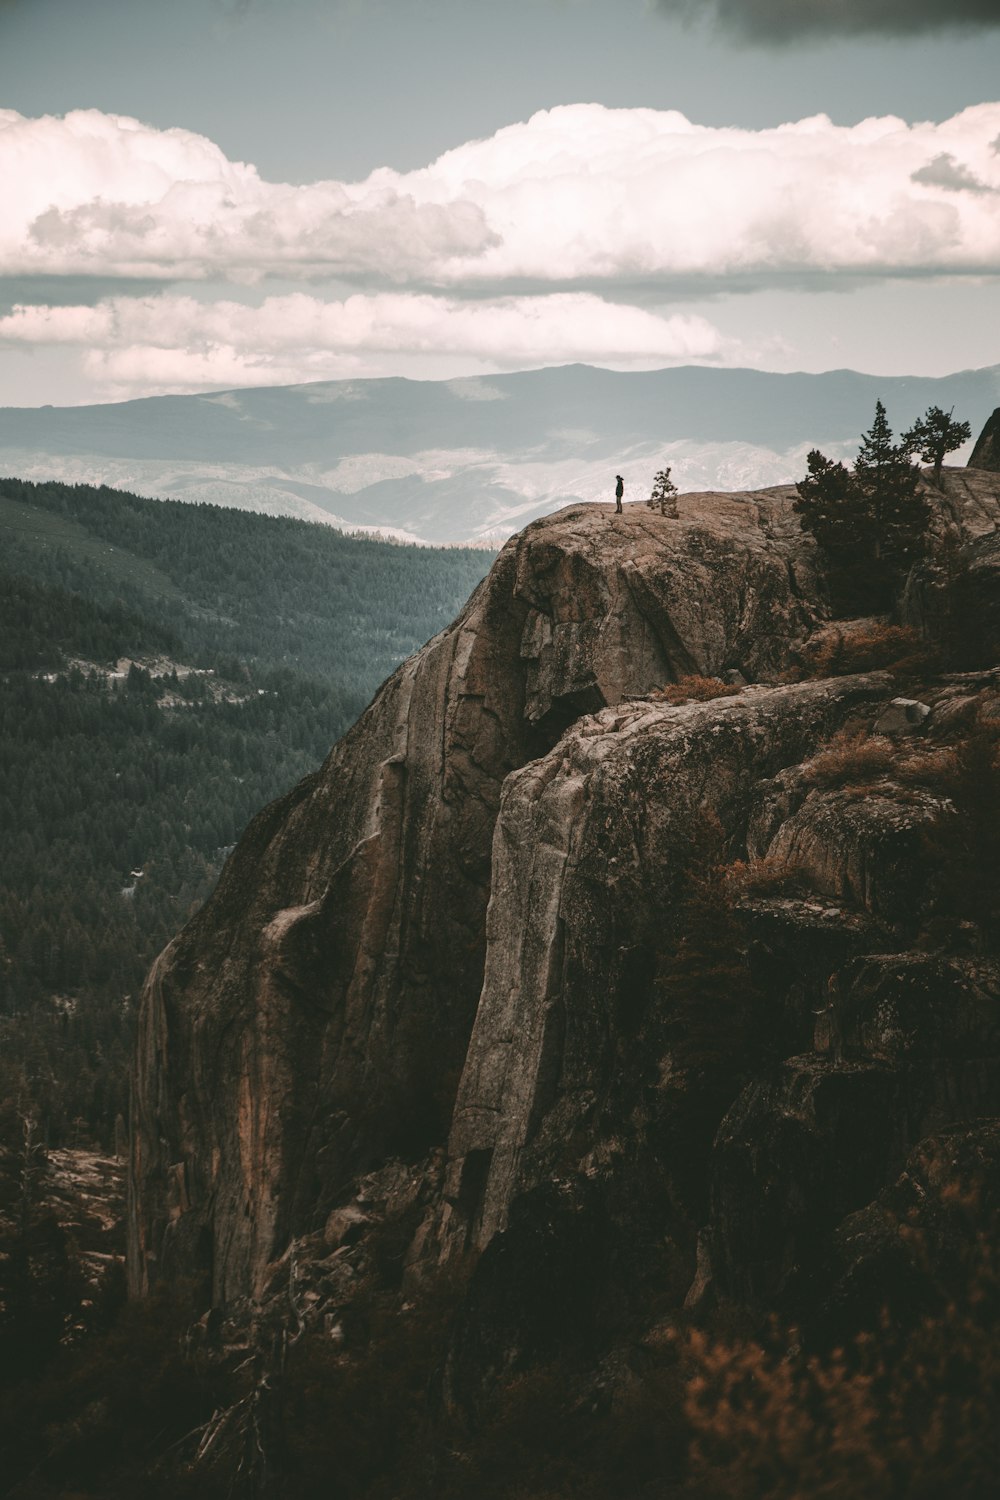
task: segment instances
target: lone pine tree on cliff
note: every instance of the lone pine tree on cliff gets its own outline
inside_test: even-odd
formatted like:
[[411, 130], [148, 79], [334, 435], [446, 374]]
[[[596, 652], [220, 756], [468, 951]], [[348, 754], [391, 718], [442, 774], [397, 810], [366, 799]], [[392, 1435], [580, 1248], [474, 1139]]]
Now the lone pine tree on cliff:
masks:
[[939, 485], [943, 463], [947, 454], [956, 450], [972, 436], [969, 422], [953, 420], [953, 408], [948, 412], [937, 406], [931, 405], [925, 413], [903, 436], [902, 440], [910, 452], [918, 454], [927, 463], [933, 464], [933, 483]]
[[677, 519], [677, 506], [676, 499], [678, 492], [677, 487], [670, 478], [672, 468], [668, 466], [657, 472], [654, 478], [653, 489], [647, 504], [651, 509], [659, 508], [661, 515]]
[[877, 401], [873, 426], [864, 434], [852, 471], [813, 449], [807, 457], [808, 476], [796, 485], [799, 497], [794, 506], [806, 527], [828, 554], [831, 565], [831, 584], [837, 607], [843, 611], [888, 608], [914, 562], [927, 550], [928, 504], [919, 490], [920, 473], [911, 460], [908, 439], [895, 443], [883, 403]]

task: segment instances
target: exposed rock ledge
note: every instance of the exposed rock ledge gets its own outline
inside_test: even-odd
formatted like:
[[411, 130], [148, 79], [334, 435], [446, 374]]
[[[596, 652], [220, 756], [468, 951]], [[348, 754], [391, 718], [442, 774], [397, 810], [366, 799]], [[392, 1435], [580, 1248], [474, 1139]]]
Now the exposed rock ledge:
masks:
[[[275, 1257], [352, 1195], [357, 1176], [395, 1155], [412, 1160], [445, 1141], [460, 1076], [445, 1197], [432, 1204], [413, 1255], [440, 1256], [470, 1237], [482, 1244], [509, 1219], [512, 1196], [556, 1180], [563, 1160], [596, 1171], [644, 1131], [617, 1128], [637, 1074], [613, 1097], [607, 1081], [641, 1033], [657, 930], [671, 899], [680, 846], [705, 803], [721, 817], [733, 856], [743, 852], [758, 780], [773, 778], [860, 709], [868, 716], [895, 691], [882, 676], [767, 689], [824, 614], [824, 586], [784, 488], [750, 494], [682, 496], [677, 522], [632, 506], [619, 518], [600, 506], [577, 506], [532, 525], [508, 544], [456, 623], [398, 669], [321, 770], [253, 820], [210, 901], [156, 962], [143, 996], [135, 1073], [130, 1184], [130, 1283], [139, 1292], [161, 1275], [202, 1276], [216, 1304], [260, 1295]], [[732, 671], [757, 684], [735, 699], [691, 707], [628, 701], [684, 674]], [[953, 511], [975, 536], [1000, 514], [995, 486], [964, 470], [959, 487], [945, 474]], [[822, 819], [797, 834], [793, 853], [829, 871]], [[858, 889], [879, 889], [877, 872]]]

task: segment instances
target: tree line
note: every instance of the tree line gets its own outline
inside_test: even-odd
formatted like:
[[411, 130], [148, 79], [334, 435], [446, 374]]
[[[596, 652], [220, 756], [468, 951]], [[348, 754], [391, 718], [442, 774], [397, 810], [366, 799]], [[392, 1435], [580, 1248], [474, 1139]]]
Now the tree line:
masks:
[[806, 528], [829, 556], [831, 589], [838, 614], [880, 612], [890, 607], [911, 568], [928, 552], [930, 509], [920, 485], [921, 473], [913, 461], [914, 453], [933, 465], [933, 483], [939, 483], [944, 459], [972, 435], [969, 424], [933, 405], [897, 442], [889, 425], [884, 405], [878, 400], [872, 427], [863, 434], [858, 454], [850, 468], [813, 449], [807, 455], [807, 474], [797, 485], [798, 498], [794, 507]]

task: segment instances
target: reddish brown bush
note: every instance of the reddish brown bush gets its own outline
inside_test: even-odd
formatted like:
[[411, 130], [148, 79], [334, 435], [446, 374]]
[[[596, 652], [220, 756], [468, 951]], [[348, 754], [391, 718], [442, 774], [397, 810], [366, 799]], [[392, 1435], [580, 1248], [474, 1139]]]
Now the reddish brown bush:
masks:
[[842, 729], [814, 756], [803, 765], [802, 774], [806, 784], [825, 789], [831, 789], [861, 782], [867, 783], [889, 776], [896, 762], [896, 750], [891, 740], [881, 736], [871, 736], [865, 731], [853, 733]]
[[740, 692], [739, 686], [728, 684], [717, 678], [697, 675], [682, 676], [676, 683], [669, 683], [653, 691], [650, 696], [658, 701], [674, 704], [680, 704], [690, 702], [703, 702], [734, 695]]
[[[956, 752], [948, 748], [919, 748], [898, 744], [884, 736], [842, 730], [802, 766], [802, 775], [807, 785], [828, 789], [859, 785], [868, 786], [881, 780], [890, 780], [905, 787], [924, 786], [937, 789], [946, 795], [950, 793], [955, 774]], [[905, 800], [905, 791], [898, 794]]]
[[811, 653], [808, 668], [809, 675], [819, 678], [885, 669], [902, 678], [934, 670], [938, 663], [937, 655], [913, 628], [877, 623], [863, 629], [830, 631]]
[[688, 1374], [683, 1410], [691, 1431], [687, 1493], [708, 1500], [844, 1500], [934, 1500], [945, 1495], [977, 1500], [995, 1493], [997, 1452], [996, 1413], [1000, 1397], [1000, 1347], [995, 1336], [999, 1285], [996, 1255], [983, 1235], [970, 1245], [967, 1291], [911, 1328], [897, 1328], [886, 1317], [876, 1332], [863, 1334], [826, 1357], [806, 1356], [792, 1337], [766, 1347], [754, 1340], [714, 1340], [695, 1330], [681, 1344]]

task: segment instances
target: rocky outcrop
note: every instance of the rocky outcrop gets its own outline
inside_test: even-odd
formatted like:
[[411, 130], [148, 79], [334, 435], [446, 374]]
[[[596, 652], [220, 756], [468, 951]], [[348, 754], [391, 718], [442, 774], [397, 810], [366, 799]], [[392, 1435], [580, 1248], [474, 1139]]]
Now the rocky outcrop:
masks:
[[934, 534], [961, 543], [967, 543], [993, 533], [1000, 524], [1000, 492], [995, 474], [986, 466], [971, 465], [967, 467], [943, 467], [936, 486], [928, 482], [929, 471], [924, 472], [925, 494], [931, 510], [930, 527]]
[[965, 503], [969, 499], [972, 525], [968, 531], [949, 530], [951, 544], [942, 560], [930, 559], [911, 571], [901, 603], [902, 622], [917, 628], [927, 639], [944, 643], [946, 649], [961, 656], [968, 665], [993, 665], [1000, 655], [1000, 515], [993, 519], [990, 508], [982, 508], [982, 499], [988, 497], [984, 474], [968, 474], [975, 483], [967, 495], [953, 470], [947, 477], [952, 504], [959, 502], [958, 515], [968, 514]]
[[699, 1151], [689, 1125], [678, 1130], [678, 1063], [675, 1018], [658, 977], [675, 944], [678, 889], [707, 808], [720, 825], [729, 857], [754, 856], [771, 877], [815, 891], [815, 898], [746, 898], [742, 905], [750, 970], [764, 999], [755, 1021], [785, 1060], [775, 1069], [758, 1059], [758, 1075], [737, 1099], [716, 1095], [716, 1124], [730, 1103], [712, 1154], [709, 1229], [701, 1243], [702, 1278], [710, 1262], [717, 1291], [758, 1310], [779, 1305], [798, 1313], [814, 1293], [831, 1232], [844, 1216], [872, 1199], [922, 1137], [948, 1123], [1000, 1113], [1000, 990], [994, 961], [911, 952], [915, 929], [933, 919], [937, 894], [933, 835], [947, 832], [956, 810], [945, 792], [883, 779], [825, 790], [810, 785], [799, 764], [842, 725], [875, 724], [893, 688], [883, 674], [743, 692], [738, 698], [672, 708], [644, 702], [582, 720], [550, 753], [507, 779], [497, 827], [484, 985], [454, 1113], [438, 1228], [441, 1255], [473, 1245], [486, 1250], [480, 1274], [488, 1280], [540, 1231], [533, 1202], [553, 1235], [552, 1184], [563, 1184], [563, 1238], [570, 1244], [577, 1221], [599, 1226], [612, 1264], [634, 1246], [647, 1243], [644, 1276], [664, 1275], [670, 1253], [693, 1254], [691, 1217], [700, 1207], [685, 1185], [687, 1161]]
[[212, 899], [155, 963], [141, 1006], [133, 1100], [130, 1231], [130, 1284], [139, 1292], [163, 1273], [202, 1277], [218, 1304], [257, 1294], [270, 1263], [292, 1237], [321, 1223], [360, 1171], [390, 1154], [418, 1155], [443, 1138], [482, 983], [493, 827], [505, 778], [532, 756], [544, 754], [579, 717], [687, 674], [737, 670], [747, 679], [768, 679], [785, 667], [822, 610], [823, 586], [790, 506], [790, 489], [751, 494], [683, 496], [678, 520], [657, 517], [641, 506], [614, 517], [604, 506], [577, 506], [530, 527], [506, 547], [459, 619], [396, 672], [320, 771], [256, 818], [229, 862]]
[[996, 408], [987, 421], [975, 445], [969, 460], [969, 468], [1000, 472], [1000, 408]]
[[[991, 673], [906, 684], [886, 672], [781, 683], [826, 615], [824, 585], [785, 488], [753, 495], [680, 497], [679, 519], [579, 505], [536, 524], [509, 543], [457, 622], [398, 670], [321, 769], [253, 822], [209, 903], [157, 961], [142, 999], [133, 1109], [129, 1264], [135, 1291], [164, 1275], [199, 1275], [216, 1305], [265, 1302], [273, 1316], [322, 1317], [349, 1342], [351, 1301], [389, 1237], [393, 1272], [413, 1292], [438, 1268], [475, 1263], [445, 1378], [451, 1393], [484, 1391], [493, 1375], [569, 1343], [593, 1349], [669, 1287], [676, 1302], [733, 1296], [753, 1309], [814, 1305], [838, 1223], [876, 1198], [927, 1133], [1000, 1110], [1000, 1035], [993, 959], [976, 948], [929, 951], [944, 889], [938, 868], [958, 815], [945, 768], [962, 736], [1000, 703]], [[732, 878], [706, 990], [738, 1029], [720, 1040], [718, 1018], [699, 1015], [699, 957], [685, 907], [707, 845]], [[938, 511], [939, 528], [984, 551], [1000, 505], [984, 474], [945, 472]], [[876, 769], [823, 781], [812, 762], [838, 731], [868, 732], [902, 713], [907, 730], [882, 739]], [[710, 701], [668, 702], [657, 690], [682, 678], [731, 674], [745, 685]], [[919, 748], [926, 771], [902, 763]]]
[[1000, 1114], [1000, 1056], [993, 1054], [946, 1058], [936, 1056], [900, 1063], [872, 1056], [855, 1060], [812, 1054], [788, 1060], [745, 1092], [724, 1121], [714, 1150], [710, 1257], [719, 1290], [757, 1312], [778, 1306], [788, 1315], [802, 1317], [820, 1301], [831, 1237], [840, 1221], [869, 1202], [902, 1168], [908, 1154], [920, 1140], [945, 1126]]

